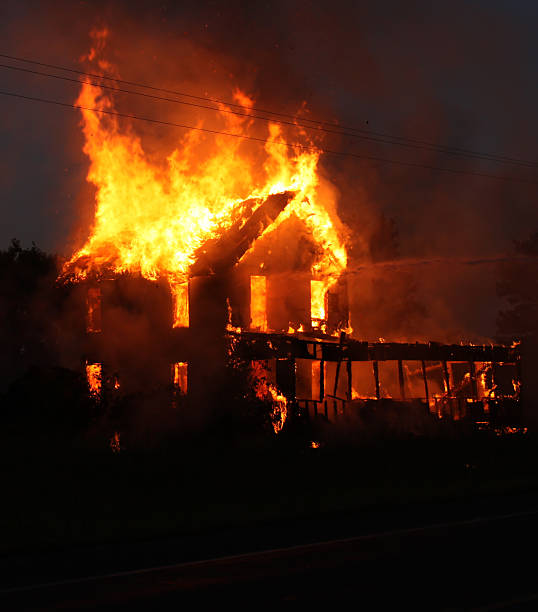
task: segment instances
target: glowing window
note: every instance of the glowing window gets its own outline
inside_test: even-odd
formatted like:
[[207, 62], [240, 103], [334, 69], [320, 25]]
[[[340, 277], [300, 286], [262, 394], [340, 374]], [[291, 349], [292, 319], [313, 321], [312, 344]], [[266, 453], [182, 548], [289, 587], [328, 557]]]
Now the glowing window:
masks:
[[266, 305], [267, 301], [266, 280], [266, 276], [250, 276], [250, 310], [251, 328], [263, 332], [267, 331], [267, 318]]

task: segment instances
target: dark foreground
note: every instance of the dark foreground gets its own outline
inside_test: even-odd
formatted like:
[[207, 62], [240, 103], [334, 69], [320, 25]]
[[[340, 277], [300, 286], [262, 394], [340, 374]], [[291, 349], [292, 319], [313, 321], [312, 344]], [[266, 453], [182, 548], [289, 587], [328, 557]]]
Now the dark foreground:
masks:
[[[94, 577], [80, 576], [50, 584], [18, 586], [2, 593], [4, 609], [45, 610], [70, 609], [172, 609], [181, 604], [236, 604], [257, 606], [269, 603], [290, 602], [310, 605], [355, 603], [365, 609], [407, 608], [434, 610], [532, 610], [538, 605], [538, 586], [532, 554], [538, 544], [538, 497], [526, 495], [480, 503], [428, 508], [440, 518], [453, 515], [448, 522], [424, 523], [424, 509], [414, 508], [396, 516], [385, 513], [358, 518], [343, 517], [341, 521], [321, 521], [282, 526], [277, 541], [289, 540], [286, 547], [155, 567], [142, 566], [138, 569]], [[170, 554], [175, 545], [178, 559], [185, 555], [187, 542], [178, 541], [160, 545], [161, 559]], [[251, 547], [256, 547], [266, 536], [251, 530], [250, 534], [235, 532], [236, 545], [246, 546], [245, 535], [252, 538]], [[322, 538], [347, 531], [351, 533], [370, 532], [350, 537], [291, 545], [295, 542], [307, 542], [315, 535]], [[201, 548], [222, 545], [222, 536], [211, 543], [200, 538]], [[398, 522], [412, 522], [422, 519], [423, 525], [396, 526]], [[158, 550], [145, 550], [147, 557], [159, 556]], [[390, 526], [391, 519], [395, 528], [380, 531], [381, 523]], [[145, 552], [142, 546], [137, 552], [140, 563]], [[78, 558], [78, 570], [86, 565]], [[490, 514], [493, 509], [506, 513]]]
[[462, 438], [386, 440], [367, 445], [329, 439], [317, 449], [294, 436], [234, 442], [224, 438], [113, 453], [88, 448], [36, 443], [3, 447], [5, 472], [0, 567], [2, 609], [173, 609], [180, 603], [240, 603], [251, 606], [290, 600], [307, 604], [356, 602], [366, 609], [411, 606], [415, 609], [536, 609], [538, 589], [532, 556], [538, 548], [538, 444], [532, 436], [477, 436]]

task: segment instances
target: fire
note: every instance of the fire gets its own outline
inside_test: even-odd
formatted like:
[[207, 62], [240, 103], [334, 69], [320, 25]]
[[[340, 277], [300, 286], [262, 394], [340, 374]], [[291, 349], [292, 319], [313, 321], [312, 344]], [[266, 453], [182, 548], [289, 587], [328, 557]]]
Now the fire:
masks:
[[267, 331], [266, 300], [266, 276], [250, 276], [251, 296], [250, 314], [251, 320], [251, 328], [264, 332]]
[[311, 311], [312, 327], [317, 328], [322, 327], [326, 319], [326, 312], [325, 301], [327, 290], [326, 283], [319, 280], [311, 280]]
[[513, 380], [512, 378], [512, 384], [514, 391], [514, 395], [513, 397], [519, 398], [520, 393], [521, 389], [521, 381], [518, 380], [514, 378]]
[[273, 408], [271, 414], [271, 418], [275, 434], [278, 434], [282, 430], [287, 418], [287, 398], [281, 394], [274, 385], [270, 384], [269, 383], [268, 388], [273, 404]]
[[[187, 283], [190, 268], [196, 259], [196, 251], [211, 239], [219, 238], [231, 225], [243, 219], [245, 200], [288, 191], [296, 193], [294, 199], [262, 233], [270, 233], [293, 214], [302, 219], [322, 253], [311, 269], [327, 291], [346, 267], [347, 259], [341, 222], [326, 205], [329, 190], [318, 174], [319, 149], [297, 147], [292, 150], [283, 145], [284, 136], [279, 125], [269, 124], [262, 165], [258, 155], [248, 154], [241, 139], [217, 134], [205, 134], [192, 130], [179, 137], [176, 149], [162, 152], [161, 162], [146, 152], [134, 127], [114, 115], [100, 113], [95, 110], [114, 111], [114, 104], [111, 96], [97, 85], [83, 83], [76, 104], [82, 107], [82, 127], [85, 139], [84, 150], [90, 161], [87, 180], [96, 187], [95, 219], [86, 243], [71, 257], [63, 272], [79, 280], [92, 276], [112, 276], [126, 272], [139, 274], [150, 280], [168, 279], [175, 302], [174, 328], [188, 325]], [[246, 136], [252, 120], [225, 113], [226, 107], [222, 104], [218, 119], [220, 130]], [[233, 95], [237, 102], [251, 106], [252, 99], [237, 89]], [[88, 57], [99, 66], [110, 65], [96, 58], [101, 51], [92, 50]], [[255, 312], [254, 327], [264, 328], [261, 309]]]
[[86, 363], [86, 375], [89, 389], [91, 397], [100, 398], [102, 385], [102, 365], [99, 363]]
[[178, 389], [181, 394], [186, 394], [188, 387], [188, 364], [185, 362], [177, 362], [173, 364], [173, 383], [174, 387]]
[[257, 398], [263, 401], [270, 401], [272, 405], [271, 416], [272, 425], [276, 435], [282, 430], [288, 415], [287, 398], [281, 394], [276, 386], [268, 380], [268, 374], [267, 364], [261, 361], [252, 361], [250, 377], [253, 388]]
[[171, 284], [171, 288], [174, 305], [174, 310], [173, 327], [176, 328], [189, 326], [189, 319], [188, 282], [183, 282], [185, 283]]

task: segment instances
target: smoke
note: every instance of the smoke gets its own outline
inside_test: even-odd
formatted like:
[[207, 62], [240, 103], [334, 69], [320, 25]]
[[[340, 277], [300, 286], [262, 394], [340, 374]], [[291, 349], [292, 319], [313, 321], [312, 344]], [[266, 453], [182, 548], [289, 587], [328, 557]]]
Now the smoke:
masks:
[[[273, 2], [266, 5], [236, 1], [203, 3], [175, 2], [26, 2], [3, 7], [3, 32], [7, 52], [61, 65], [76, 65], [93, 44], [89, 33], [107, 27], [106, 58], [123, 79], [231, 101], [237, 88], [254, 99], [256, 106], [405, 137], [533, 160], [537, 83], [529, 75], [536, 73], [536, 44], [531, 28], [533, 7], [504, 8], [488, 2], [437, 4], [428, 3], [335, 3]], [[500, 304], [495, 295], [495, 271], [492, 265], [462, 266], [459, 258], [487, 258], [510, 250], [513, 238], [522, 238], [537, 225], [534, 186], [525, 184], [337, 156], [323, 156], [321, 164], [340, 217], [350, 230], [349, 247], [352, 273], [352, 291], [359, 303], [353, 316], [363, 337], [394, 339], [488, 339], [494, 334], [494, 318]], [[84, 240], [94, 214], [94, 190], [84, 180], [87, 168], [77, 113], [5, 100], [6, 110], [1, 120], [9, 155], [3, 156], [0, 171], [5, 191], [4, 243], [15, 235], [67, 255]], [[534, 178], [537, 171], [416, 148], [315, 132], [308, 137], [328, 149], [463, 171]], [[219, 125], [213, 113], [201, 109], [120, 94], [116, 96], [118, 110], [190, 125]], [[183, 141], [185, 131], [133, 121], [147, 156], [160, 163]], [[6, 75], [6, 89], [69, 101], [76, 99], [77, 87], [12, 73]], [[366, 264], [399, 258], [442, 262], [420, 267], [363, 269]], [[263, 163], [262, 148], [253, 143], [242, 143], [242, 149]], [[252, 122], [252, 134], [266, 136], [265, 122]], [[397, 238], [379, 230], [393, 220]], [[297, 130], [285, 128], [285, 137], [297, 137]]]

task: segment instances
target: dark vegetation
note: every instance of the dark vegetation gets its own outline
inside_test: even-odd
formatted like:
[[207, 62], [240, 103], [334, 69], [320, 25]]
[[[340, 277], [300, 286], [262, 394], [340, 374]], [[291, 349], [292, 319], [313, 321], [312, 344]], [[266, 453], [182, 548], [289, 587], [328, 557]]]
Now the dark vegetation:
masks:
[[[375, 436], [353, 435], [321, 419], [311, 422], [291, 419], [281, 435], [273, 435], [268, 408], [254, 398], [245, 385], [244, 364], [236, 363], [227, 376], [230, 396], [235, 392], [234, 408], [201, 432], [193, 433], [182, 426], [188, 422], [188, 408], [183, 397], [173, 397], [173, 388], [154, 388], [143, 394], [125, 394], [99, 400], [89, 397], [84, 375], [61, 362], [61, 326], [68, 310], [68, 289], [56, 286], [57, 260], [34, 247], [25, 250], [15, 240], [7, 251], [0, 252], [2, 353], [0, 454], [3, 468], [2, 554], [165, 537], [172, 534], [205, 533], [233, 526], [261, 526], [273, 521], [349, 513], [375, 508], [400, 508], [413, 503], [425, 504], [452, 499], [470, 500], [485, 495], [535, 490], [538, 484], [538, 448], [534, 434], [505, 436], [451, 427], [419, 432], [379, 428]], [[504, 283], [507, 291], [518, 292]]]
[[459, 439], [438, 439], [386, 440], [361, 446], [325, 443], [314, 450], [307, 440], [289, 432], [278, 437], [255, 436], [245, 439], [231, 438], [224, 432], [215, 431], [147, 449], [128, 447], [115, 455], [104, 443], [100, 450], [68, 437], [53, 439], [28, 435], [2, 441], [3, 486], [2, 553], [65, 549], [84, 545], [111, 544], [188, 534], [209, 533], [233, 527], [259, 527], [281, 521], [343, 515], [368, 510], [404, 510], [408, 504], [425, 504], [459, 500], [470, 503], [480, 497], [536, 490], [538, 461], [536, 440], [528, 436], [482, 436]]

